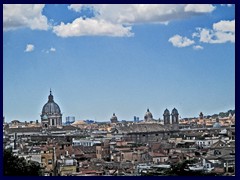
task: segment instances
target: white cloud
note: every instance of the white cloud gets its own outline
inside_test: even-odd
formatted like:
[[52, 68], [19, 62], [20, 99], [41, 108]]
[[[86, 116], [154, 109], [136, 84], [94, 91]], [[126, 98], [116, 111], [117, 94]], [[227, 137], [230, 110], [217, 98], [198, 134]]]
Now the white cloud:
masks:
[[51, 52], [55, 52], [57, 50], [55, 48], [51, 47], [50, 50]]
[[89, 19], [77, 18], [71, 23], [66, 23], [68, 24], [61, 23], [60, 25], [53, 27], [53, 32], [62, 37], [81, 36], [95, 35], [98, 36], [116, 36], [120, 37], [125, 36], [130, 36], [134, 35], [131, 32], [131, 27], [124, 27], [123, 25], [119, 24], [114, 24], [110, 22], [108, 22], [104, 20], [93, 19]]
[[44, 48], [42, 51], [43, 53], [47, 53], [47, 54], [52, 52], [52, 53], [56, 52], [56, 48], [52, 47], [51, 48], [46, 50]]
[[95, 13], [96, 18], [102, 19], [116, 23], [130, 24], [143, 23], [164, 23], [175, 19], [184, 18], [194, 15], [196, 13], [202, 12], [203, 13], [212, 12], [215, 8], [214, 6], [206, 4], [204, 5], [193, 4], [189, 5], [183, 4], [110, 4], [95, 4], [91, 5], [71, 4], [68, 8], [77, 12], [79, 12], [85, 8], [92, 8]]
[[179, 35], [174, 35], [173, 37], [169, 38], [169, 42], [171, 42], [173, 46], [178, 47], [186, 47], [191, 45], [195, 43], [194, 41], [187, 38], [188, 37], [183, 37]]
[[221, 4], [221, 6], [233, 7], [232, 6], [234, 5], [232, 4]]
[[43, 15], [42, 16], [42, 11], [45, 5], [41, 4], [4, 4], [3, 7], [3, 29], [4, 31], [17, 29], [18, 28], [26, 27], [32, 29], [47, 30], [48, 28], [48, 24], [47, 17]]
[[221, 20], [220, 22], [216, 23], [213, 24], [213, 28], [215, 31], [230, 32], [234, 32], [235, 34], [235, 20], [229, 21]]
[[85, 7], [87, 6], [83, 4], [72, 4], [68, 6], [69, 11], [70, 10], [73, 10], [77, 12], [79, 12]]
[[197, 45], [193, 46], [193, 49], [196, 50], [200, 50], [205, 49], [203, 47], [199, 45]]
[[[161, 23], [167, 25], [169, 21], [185, 18], [195, 15], [199, 15], [199, 12], [204, 13], [212, 12], [216, 8], [211, 5], [193, 5], [189, 6], [185, 4], [90, 4], [72, 4], [68, 6], [68, 9], [73, 11], [80, 12], [85, 9], [89, 9], [93, 12], [94, 16], [85, 20], [84, 21], [81, 17], [76, 19], [71, 23], [66, 24], [62, 23], [60, 25], [53, 27], [53, 32], [62, 37], [79, 36], [85, 35], [118, 36], [132, 36], [131, 30], [131, 26], [136, 24], [147, 23]], [[93, 22], [93, 25], [89, 24]], [[97, 28], [96, 25], [100, 25]]]
[[25, 52], [30, 52], [34, 50], [34, 45], [32, 44], [27, 44], [25, 50]]
[[189, 5], [185, 6], [185, 11], [188, 12], [203, 13], [207, 13], [211, 12], [216, 9], [216, 7], [212, 5], [208, 4], [187, 4]]
[[229, 42], [234, 43], [235, 41], [235, 20], [231, 20], [233, 21], [221, 21], [217, 23], [214, 23], [212, 29], [202, 28], [197, 28], [197, 32], [193, 33], [193, 37], [198, 37], [200, 38], [200, 42], [209, 43], [224, 43]]

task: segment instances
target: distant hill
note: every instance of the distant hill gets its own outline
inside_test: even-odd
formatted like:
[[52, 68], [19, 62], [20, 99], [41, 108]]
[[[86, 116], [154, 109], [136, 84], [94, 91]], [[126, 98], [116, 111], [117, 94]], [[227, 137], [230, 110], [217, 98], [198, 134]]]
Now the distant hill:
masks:
[[[217, 114], [209, 115], [204, 115], [205, 118], [209, 119], [210, 118], [214, 119], [218, 117], [222, 117], [222, 118], [230, 116], [229, 115], [230, 112], [233, 116], [235, 114], [235, 110], [229, 110], [226, 112], [221, 112]], [[186, 120], [196, 119], [199, 117], [192, 117], [188, 118], [182, 118]]]
[[226, 112], [220, 112], [219, 114], [215, 114], [206, 116], [207, 118], [211, 118], [209, 117], [213, 118], [222, 117], [223, 118], [224, 117], [228, 117], [231, 112], [231, 115], [235, 114], [235, 110], [229, 110]]

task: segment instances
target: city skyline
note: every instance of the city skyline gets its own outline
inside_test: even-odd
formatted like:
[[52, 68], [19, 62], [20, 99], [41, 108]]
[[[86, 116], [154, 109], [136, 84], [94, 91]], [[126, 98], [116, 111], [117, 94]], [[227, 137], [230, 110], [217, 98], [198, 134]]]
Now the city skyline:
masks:
[[156, 120], [163, 117], [163, 111], [167, 108], [171, 111], [173, 107], [177, 109], [181, 117], [197, 117], [201, 111], [205, 115], [210, 115], [231, 109], [235, 109], [235, 5], [210, 5], [206, 4], [198, 5], [99, 5], [50, 5], [3, 5], [3, 114], [8, 122], [15, 119], [22, 121], [40, 120], [41, 109], [46, 102], [51, 87], [54, 100], [60, 107], [63, 114], [63, 123], [66, 116], [75, 116], [76, 120], [90, 119], [98, 121], [108, 121], [114, 112], [119, 120], [133, 120], [134, 115], [142, 119], [148, 107]]

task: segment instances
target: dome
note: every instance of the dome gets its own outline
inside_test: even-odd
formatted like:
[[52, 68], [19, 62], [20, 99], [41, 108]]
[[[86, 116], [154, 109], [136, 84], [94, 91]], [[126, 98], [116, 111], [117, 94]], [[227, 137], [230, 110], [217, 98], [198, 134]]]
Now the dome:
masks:
[[113, 115], [110, 119], [111, 123], [117, 123], [118, 121], [117, 117], [114, 112]]
[[85, 125], [87, 123], [83, 121], [85, 120], [79, 120], [77, 121], [76, 121], [70, 125]]
[[48, 114], [50, 113], [55, 114], [53, 113], [60, 114], [61, 112], [59, 106], [54, 102], [50, 102], [46, 103], [43, 107], [42, 112], [42, 114]]
[[168, 109], [167, 109], [164, 111], [164, 115], [170, 115], [170, 113]]
[[215, 122], [217, 123], [214, 123], [213, 128], [221, 128], [221, 124], [219, 122]]
[[148, 110], [150, 109], [147, 109], [147, 113], [146, 111], [144, 118], [145, 116], [145, 119], [151, 118], [152, 119], [153, 118], [152, 113]]
[[50, 95], [48, 97], [48, 102], [44, 105], [42, 110], [42, 114], [60, 114], [61, 112], [60, 108], [59, 108], [58, 104], [55, 103], [53, 99], [53, 94], [52, 96], [51, 92], [50, 90]]
[[111, 118], [111, 120], [117, 120], [117, 118], [114, 112], [113, 115]]
[[175, 107], [172, 111], [172, 115], [178, 115], [178, 112], [176, 108]]

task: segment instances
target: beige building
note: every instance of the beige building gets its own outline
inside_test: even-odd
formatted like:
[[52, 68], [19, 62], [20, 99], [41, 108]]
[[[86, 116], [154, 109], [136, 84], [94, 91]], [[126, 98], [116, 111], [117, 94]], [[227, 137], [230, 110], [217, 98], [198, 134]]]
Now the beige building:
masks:
[[44, 169], [44, 175], [49, 176], [55, 175], [54, 174], [54, 156], [53, 149], [49, 147], [47, 148], [48, 147], [44, 147], [41, 151], [41, 162], [42, 166]]
[[63, 158], [65, 159], [58, 160], [57, 165], [57, 175], [61, 176], [65, 176], [70, 175], [77, 172], [77, 161], [71, 158]]

